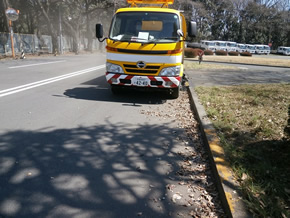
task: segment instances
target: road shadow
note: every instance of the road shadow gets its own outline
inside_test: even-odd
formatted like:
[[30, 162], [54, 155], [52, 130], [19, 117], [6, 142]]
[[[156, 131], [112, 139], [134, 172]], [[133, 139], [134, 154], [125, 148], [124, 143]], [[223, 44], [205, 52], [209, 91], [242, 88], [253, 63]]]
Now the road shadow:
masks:
[[110, 85], [106, 81], [105, 75], [91, 80], [87, 81], [83, 83], [78, 87], [71, 89], [65, 90], [64, 95], [70, 98], [74, 98], [78, 99], [96, 101], [100, 101], [117, 102], [124, 103], [124, 105], [130, 105], [137, 106], [141, 104], [162, 104], [166, 102], [170, 97], [168, 93], [164, 91], [159, 91], [155, 92], [149, 90], [145, 90], [127, 89], [121, 90], [119, 94], [113, 94], [110, 89]]
[[167, 217], [174, 214], [176, 206], [167, 195], [167, 185], [171, 179], [176, 180], [175, 170], [177, 163], [182, 159], [177, 155], [173, 155], [176, 137], [180, 130], [164, 125], [139, 125], [129, 126], [125, 123], [112, 124], [107, 119], [106, 124], [68, 129], [43, 129], [35, 131], [27, 131], [23, 130], [9, 131], [0, 134], [0, 217], [85, 217], [100, 217], [104, 218], [121, 217]]

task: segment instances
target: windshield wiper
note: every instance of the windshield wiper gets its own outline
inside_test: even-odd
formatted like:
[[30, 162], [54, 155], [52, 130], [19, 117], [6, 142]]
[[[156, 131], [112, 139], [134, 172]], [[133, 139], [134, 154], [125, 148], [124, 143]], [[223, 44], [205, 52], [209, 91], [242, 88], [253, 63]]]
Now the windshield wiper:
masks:
[[157, 42], [159, 42], [163, 40], [178, 40], [178, 37], [164, 37], [157, 39], [148, 39], [148, 40], [143, 38], [133, 37], [124, 37], [121, 39], [112, 39], [114, 43], [117, 42], [128, 42], [129, 44], [133, 42], [136, 43], [141, 43], [142, 45], [147, 44], [155, 44], [156, 46]]
[[119, 39], [121, 40], [117, 39], [112, 39], [113, 41], [113, 43], [118, 42], [129, 42], [129, 43], [131, 42], [127, 39]]
[[149, 44], [154, 43], [156, 46], [157, 42], [160, 42], [165, 39], [166, 41], [167, 39], [174, 40], [178, 40], [178, 38], [176, 37], [162, 37], [164, 38], [155, 39], [151, 39], [147, 41], [141, 42], [143, 44]]
[[149, 44], [154, 43], [156, 46], [157, 39], [150, 39], [150, 40], [142, 42], [139, 42], [143, 44], [141, 45], [145, 44]]
[[167, 39], [178, 40], [178, 37], [163, 37], [158, 40]]

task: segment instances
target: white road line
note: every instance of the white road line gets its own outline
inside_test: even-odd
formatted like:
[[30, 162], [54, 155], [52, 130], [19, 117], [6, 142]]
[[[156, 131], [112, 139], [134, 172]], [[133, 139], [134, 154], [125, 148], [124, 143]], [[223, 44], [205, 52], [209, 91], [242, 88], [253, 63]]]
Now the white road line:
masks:
[[238, 67], [238, 68], [243, 70], [247, 70], [249, 68], [243, 67]]
[[67, 60], [61, 60], [63, 61], [58, 61], [50, 62], [40, 63], [27, 65], [23, 65], [19, 66], [9, 67], [9, 69], [13, 69], [17, 68], [28, 67], [32, 66], [43, 65], [57, 63], [65, 62]]
[[30, 89], [45, 85], [51, 83], [66, 79], [72, 77], [87, 73], [104, 68], [105, 68], [105, 65], [101, 65], [96, 67], [86, 69], [84, 70], [78, 71], [71, 73], [55, 77], [44, 80], [39, 81], [32, 83], [27, 84], [16, 87], [3, 90], [0, 91], [0, 98], [5, 96], [13, 94], [24, 91]]

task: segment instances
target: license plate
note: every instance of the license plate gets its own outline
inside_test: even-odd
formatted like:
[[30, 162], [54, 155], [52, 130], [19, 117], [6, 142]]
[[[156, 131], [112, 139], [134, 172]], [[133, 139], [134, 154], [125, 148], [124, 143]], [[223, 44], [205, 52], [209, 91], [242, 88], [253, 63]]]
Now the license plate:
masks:
[[140, 77], [138, 77], [134, 79], [133, 84], [133, 85], [138, 86], [148, 86], [149, 84], [149, 80], [146, 78]]

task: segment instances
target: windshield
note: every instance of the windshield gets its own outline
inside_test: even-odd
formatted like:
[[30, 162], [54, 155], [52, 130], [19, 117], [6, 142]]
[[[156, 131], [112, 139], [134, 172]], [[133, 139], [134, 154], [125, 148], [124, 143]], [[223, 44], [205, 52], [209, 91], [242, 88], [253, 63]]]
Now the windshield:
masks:
[[137, 42], [149, 43], [152, 42], [174, 42], [180, 39], [178, 35], [177, 30], [180, 28], [178, 15], [171, 13], [149, 12], [122, 12], [117, 14], [116, 14], [113, 20], [109, 35], [110, 39], [118, 41]]
[[220, 42], [215, 43], [219, 46], [226, 46], [226, 43]]
[[244, 49], [247, 47], [244, 45], [239, 45], [239, 48]]
[[236, 47], [236, 44], [234, 43], [227, 43], [227, 46], [230, 47]]
[[213, 42], [206, 42], [204, 43], [208, 46], [215, 46], [215, 43]]

